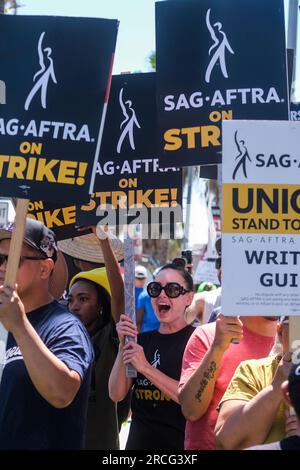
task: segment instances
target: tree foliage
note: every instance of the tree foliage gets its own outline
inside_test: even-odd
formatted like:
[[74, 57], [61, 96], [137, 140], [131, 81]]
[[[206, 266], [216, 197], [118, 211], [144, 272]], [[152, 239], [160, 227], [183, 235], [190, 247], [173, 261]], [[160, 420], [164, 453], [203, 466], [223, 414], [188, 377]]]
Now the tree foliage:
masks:
[[156, 52], [154, 51], [152, 51], [149, 56], [148, 59], [148, 61], [150, 65], [152, 70], [155, 71], [156, 69]]
[[0, 13], [11, 14], [15, 14], [18, 7], [17, 0], [0, 0]]

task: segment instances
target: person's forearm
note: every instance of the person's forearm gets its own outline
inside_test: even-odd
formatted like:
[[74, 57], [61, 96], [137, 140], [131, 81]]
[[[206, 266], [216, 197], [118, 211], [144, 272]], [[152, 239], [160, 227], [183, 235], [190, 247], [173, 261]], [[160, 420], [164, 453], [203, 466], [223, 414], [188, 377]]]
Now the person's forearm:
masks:
[[80, 386], [81, 380], [78, 373], [71, 370], [46, 347], [28, 320], [26, 320], [23, 327], [13, 332], [16, 341], [22, 353], [25, 364], [30, 377], [35, 387], [40, 394], [46, 400], [52, 405], [57, 408], [63, 408], [69, 405], [73, 400]]
[[109, 239], [103, 239], [105, 240], [100, 240], [100, 242], [103, 254], [106, 270], [110, 286], [112, 296], [111, 297], [111, 309], [113, 318], [115, 322], [118, 322], [121, 314], [125, 312], [124, 295], [124, 284], [118, 263], [114, 253], [110, 245]]
[[179, 401], [181, 405], [183, 414], [187, 420], [194, 421], [200, 419], [207, 410], [209, 406], [213, 396], [218, 370], [223, 354], [223, 352], [219, 348], [211, 347], [202, 360], [198, 368], [184, 385], [180, 387], [179, 396]]
[[204, 301], [202, 297], [198, 298], [196, 298], [196, 293], [193, 300], [191, 305], [186, 308], [185, 313], [185, 321], [189, 324], [193, 322], [196, 318], [201, 319], [202, 319], [204, 306]]
[[233, 412], [231, 415], [222, 417], [222, 408], [216, 427], [216, 444], [218, 448], [225, 449], [241, 449], [255, 445], [264, 443], [269, 433], [282, 400], [282, 396], [280, 390], [274, 390], [273, 386], [269, 385], [260, 392], [242, 407]]
[[119, 347], [119, 351], [117, 356], [109, 378], [109, 382], [108, 386], [109, 390], [109, 395], [112, 401], [118, 402], [123, 400], [127, 394], [132, 384], [132, 380], [126, 376], [126, 367], [123, 361], [123, 349], [121, 345]]
[[177, 403], [179, 403], [178, 392], [178, 385], [180, 383], [176, 380], [171, 378], [159, 370], [153, 367], [149, 364], [147, 364], [144, 369], [140, 371], [145, 377], [149, 380], [168, 397]]

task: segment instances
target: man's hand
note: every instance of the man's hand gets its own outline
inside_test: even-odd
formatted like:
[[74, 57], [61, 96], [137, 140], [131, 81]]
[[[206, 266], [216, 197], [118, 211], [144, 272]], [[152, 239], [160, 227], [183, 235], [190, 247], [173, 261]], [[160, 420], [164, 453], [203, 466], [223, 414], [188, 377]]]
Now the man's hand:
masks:
[[287, 410], [286, 413], [286, 437], [295, 436], [295, 435], [299, 436], [300, 434], [300, 424], [294, 410], [292, 410], [292, 414], [291, 415], [291, 410]]
[[24, 306], [19, 297], [17, 293], [17, 285], [15, 285], [15, 289], [2, 285], [0, 288], [0, 320], [6, 330], [12, 333], [23, 327], [26, 320], [26, 316]]
[[288, 379], [288, 377], [292, 364], [291, 357], [291, 353], [286, 353], [282, 358], [278, 365], [276, 372], [273, 379], [272, 383], [274, 390], [281, 394], [281, 386], [284, 381]]
[[219, 350], [223, 351], [227, 350], [233, 338], [234, 339], [241, 340], [243, 336], [243, 325], [241, 321], [238, 317], [225, 316], [221, 313], [216, 320], [216, 330], [215, 337], [213, 343], [213, 348], [219, 349]]

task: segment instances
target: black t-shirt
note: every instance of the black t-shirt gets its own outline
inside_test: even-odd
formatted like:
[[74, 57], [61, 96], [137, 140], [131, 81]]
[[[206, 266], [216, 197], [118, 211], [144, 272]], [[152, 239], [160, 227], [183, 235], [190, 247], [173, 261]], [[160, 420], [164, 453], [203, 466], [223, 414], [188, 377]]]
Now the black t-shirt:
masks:
[[294, 435], [296, 436], [291, 436], [287, 438], [280, 441], [280, 445], [282, 450], [300, 450], [300, 436], [298, 436]]
[[28, 314], [28, 319], [48, 349], [58, 358], [67, 365], [69, 369], [78, 372], [82, 380], [80, 388], [73, 402], [65, 408], [57, 409], [47, 402], [39, 393], [34, 386], [27, 371], [22, 354], [12, 334], [8, 334], [5, 363], [0, 388], [0, 449], [79, 449], [83, 447], [85, 422], [90, 381], [91, 364], [93, 360], [93, 351], [89, 336], [81, 322], [64, 307], [60, 305], [56, 300], [49, 304], [33, 311]]
[[[134, 386], [132, 397], [132, 421], [126, 449], [165, 450], [182, 450], [184, 446], [184, 441], [185, 419], [182, 414], [180, 405], [169, 398], [146, 378], [142, 375], [138, 373]], [[155, 330], [138, 335], [138, 343], [143, 346], [145, 356], [152, 366], [156, 368], [175, 380], [179, 380], [181, 372], [183, 354], [187, 341], [195, 329], [189, 325], [177, 332], [172, 334], [162, 334]]]

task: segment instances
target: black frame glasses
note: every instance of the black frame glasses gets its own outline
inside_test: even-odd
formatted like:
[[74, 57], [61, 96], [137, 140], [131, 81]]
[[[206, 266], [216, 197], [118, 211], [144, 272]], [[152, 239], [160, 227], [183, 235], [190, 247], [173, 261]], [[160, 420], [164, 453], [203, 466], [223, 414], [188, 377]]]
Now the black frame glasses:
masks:
[[161, 293], [163, 289], [169, 298], [177, 298], [181, 295], [183, 295], [189, 292], [191, 292], [191, 290], [186, 289], [176, 282], [171, 282], [167, 283], [164, 287], [159, 282], [153, 281], [154, 282], [150, 282], [147, 286], [147, 291], [150, 297], [155, 298], [157, 298]]
[[[43, 257], [37, 257], [25, 256], [21, 256], [20, 259], [19, 266], [20, 266], [23, 260], [44, 260], [48, 258]], [[7, 264], [8, 259], [8, 255], [4, 254], [0, 254], [0, 266], [1, 266], [6, 262]]]

